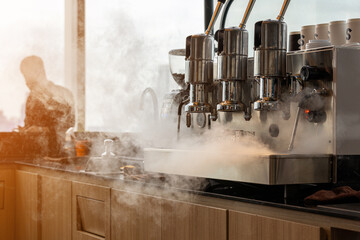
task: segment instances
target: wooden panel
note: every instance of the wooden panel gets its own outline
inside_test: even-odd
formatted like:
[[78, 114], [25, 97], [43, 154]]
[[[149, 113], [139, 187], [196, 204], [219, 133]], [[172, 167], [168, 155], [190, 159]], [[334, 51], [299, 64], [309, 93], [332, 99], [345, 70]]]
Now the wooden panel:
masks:
[[159, 240], [161, 239], [161, 199], [145, 195], [120, 191], [111, 189], [111, 240], [148, 240], [152, 239]]
[[321, 240], [321, 231], [320, 227], [303, 224], [298, 223], [294, 222], [277, 219], [265, 217], [259, 217], [259, 223], [258, 225], [260, 229], [259, 232], [259, 239], [280, 240], [289, 240], [287, 239], [296, 240]]
[[283, 221], [278, 220], [270, 218], [262, 217], [258, 217], [258, 239], [279, 240], [284, 240], [284, 225]]
[[15, 222], [16, 226], [15, 237], [18, 240], [37, 240], [40, 227], [39, 217], [39, 211], [40, 203], [38, 197], [38, 175], [32, 173], [21, 171], [16, 171], [15, 181], [16, 183], [16, 197]]
[[[72, 234], [73, 240], [105, 240], [103, 239], [110, 240], [110, 188], [95, 185], [87, 184], [76, 182], [72, 182]], [[105, 226], [104, 235], [106, 236], [100, 236], [84, 231], [84, 226], [96, 226], [95, 222], [99, 219], [82, 219], [80, 214], [80, 210], [78, 198], [80, 198], [97, 201], [103, 202], [103, 204], [99, 204], [96, 206], [101, 206], [101, 209], [83, 209], [87, 206], [81, 206], [81, 211], [96, 211], [94, 212], [102, 211], [101, 214], [105, 215], [103, 226]], [[92, 214], [92, 216], [96, 216], [96, 214]], [[82, 202], [88, 202], [87, 200]]]
[[0, 239], [13, 240], [15, 231], [15, 175], [14, 170], [0, 170], [0, 181], [2, 185], [2, 189], [1, 190], [2, 194], [1, 199], [1, 204], [2, 208], [0, 210]]
[[162, 215], [161, 219], [162, 225], [162, 239], [197, 240], [218, 240], [227, 239], [227, 210], [182, 202], [175, 201], [163, 200], [162, 203]]
[[316, 226], [309, 225], [286, 221], [282, 221], [284, 222], [284, 239], [299, 240], [317, 240], [324, 239], [323, 235], [320, 227]]
[[257, 240], [259, 239], [258, 226], [258, 217], [255, 215], [242, 213], [233, 211], [229, 211], [229, 240]]
[[317, 226], [313, 226], [294, 222], [260, 216], [256, 215], [233, 211], [229, 211], [229, 240], [239, 240], [243, 239], [248, 240], [318, 240], [322, 239], [321, 234], [321, 228]]
[[71, 240], [71, 181], [63, 179], [56, 178], [44, 176], [41, 176], [41, 199], [42, 204], [41, 208], [42, 232], [42, 240]]

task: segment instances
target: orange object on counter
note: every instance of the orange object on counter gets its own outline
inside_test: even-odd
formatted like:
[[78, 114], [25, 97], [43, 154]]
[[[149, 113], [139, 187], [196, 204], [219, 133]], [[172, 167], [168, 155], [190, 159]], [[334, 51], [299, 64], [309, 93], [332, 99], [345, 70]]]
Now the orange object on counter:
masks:
[[90, 141], [86, 140], [77, 140], [75, 145], [76, 155], [77, 157], [81, 157], [89, 155], [90, 151]]

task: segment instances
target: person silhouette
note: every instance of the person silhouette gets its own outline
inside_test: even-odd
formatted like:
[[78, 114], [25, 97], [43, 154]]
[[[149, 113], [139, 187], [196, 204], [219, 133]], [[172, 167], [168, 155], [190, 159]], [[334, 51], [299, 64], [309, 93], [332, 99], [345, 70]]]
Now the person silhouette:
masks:
[[37, 56], [28, 56], [21, 61], [20, 70], [25, 79], [25, 82], [30, 91], [29, 95], [26, 101], [24, 127], [19, 127], [19, 132], [32, 133], [38, 133], [45, 134], [48, 138], [48, 145], [49, 149], [48, 154], [53, 156], [57, 156], [61, 154], [61, 146], [64, 140], [66, 130], [75, 125], [74, 97], [71, 91], [64, 87], [55, 84], [47, 79], [43, 60]]

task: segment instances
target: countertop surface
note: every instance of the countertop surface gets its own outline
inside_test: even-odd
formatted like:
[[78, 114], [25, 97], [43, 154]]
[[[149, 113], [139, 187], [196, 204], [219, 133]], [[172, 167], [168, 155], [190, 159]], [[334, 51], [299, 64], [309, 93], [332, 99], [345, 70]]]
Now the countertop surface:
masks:
[[[326, 205], [321, 205], [309, 207], [303, 205], [302, 199], [293, 199], [289, 198], [285, 201], [283, 197], [284, 186], [280, 186], [272, 187], [252, 184], [227, 182], [223, 181], [219, 183], [215, 180], [203, 179], [191, 179], [180, 176], [176, 176], [177, 180], [182, 179], [186, 179], [183, 181], [172, 181], [171, 185], [166, 179], [172, 179], [174, 176], [161, 175], [157, 174], [144, 174], [130, 175], [122, 172], [112, 173], [96, 174], [91, 172], [87, 172], [77, 166], [67, 164], [63, 164], [59, 162], [48, 162], [39, 160], [21, 159], [20, 158], [10, 159], [2, 158], [0, 161], [1, 164], [9, 164], [14, 163], [19, 165], [28, 166], [79, 174], [82, 174], [104, 179], [122, 181], [132, 183], [142, 184], [154, 187], [165, 188], [172, 188], [172, 190], [181, 191], [188, 193], [223, 199], [273, 207], [312, 213], [353, 220], [360, 220], [360, 203], [349, 203]], [[189, 182], [198, 184], [198, 188], [194, 190], [187, 184], [176, 184], [176, 182]]]

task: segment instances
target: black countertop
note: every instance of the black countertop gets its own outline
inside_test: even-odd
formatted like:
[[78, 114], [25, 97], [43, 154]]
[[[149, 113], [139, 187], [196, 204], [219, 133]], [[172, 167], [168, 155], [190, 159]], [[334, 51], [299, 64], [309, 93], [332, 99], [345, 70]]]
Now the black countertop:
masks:
[[[110, 180], [124, 181], [130, 183], [143, 184], [147, 186], [162, 188], [172, 188], [172, 190], [181, 191], [188, 193], [205, 196], [260, 205], [280, 208], [310, 213], [318, 214], [335, 217], [353, 220], [360, 220], [360, 203], [349, 203], [315, 206], [310, 207], [304, 206], [301, 196], [307, 193], [305, 190], [303, 194], [293, 196], [288, 194], [301, 192], [305, 189], [313, 189], [308, 192], [315, 191], [314, 189], [321, 189], [321, 186], [310, 185], [308, 186], [287, 186], [287, 189], [282, 186], [267, 186], [252, 184], [231, 182], [176, 176], [177, 179], [181, 179], [188, 183], [195, 183], [198, 189], [192, 189], [189, 184], [176, 184], [182, 181], [171, 181], [174, 176], [154, 174], [146, 174], [134, 176], [119, 173], [107, 174], [99, 174], [89, 173], [72, 166], [59, 163], [50, 163], [41, 161], [18, 159], [0, 159], [0, 163], [13, 163], [26, 166], [37, 167], [47, 169], [87, 175]], [[288, 193], [287, 200], [284, 199], [284, 189]], [[169, 184], [169, 178], [172, 184]]]

